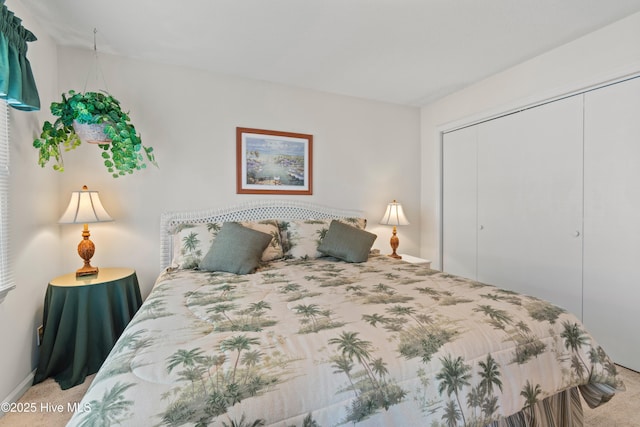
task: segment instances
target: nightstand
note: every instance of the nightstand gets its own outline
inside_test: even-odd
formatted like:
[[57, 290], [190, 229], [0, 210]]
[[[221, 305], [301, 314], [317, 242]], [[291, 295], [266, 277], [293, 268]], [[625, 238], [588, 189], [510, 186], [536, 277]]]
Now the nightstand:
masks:
[[423, 265], [428, 268], [431, 268], [431, 261], [429, 260], [424, 259], [405, 254], [399, 254], [402, 256], [402, 260], [413, 264], [418, 264]]
[[100, 268], [97, 275], [77, 277], [72, 273], [52, 279], [45, 294], [43, 320], [44, 331], [40, 349], [40, 357], [33, 384], [38, 383], [49, 377], [54, 377], [63, 390], [82, 383], [87, 376], [97, 372], [117, 340], [142, 303], [138, 281], [135, 270], [128, 268]]

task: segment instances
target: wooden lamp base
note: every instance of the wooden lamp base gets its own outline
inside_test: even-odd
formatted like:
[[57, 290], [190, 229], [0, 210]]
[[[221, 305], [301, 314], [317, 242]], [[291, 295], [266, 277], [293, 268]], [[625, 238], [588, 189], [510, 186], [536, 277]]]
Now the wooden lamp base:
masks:
[[390, 240], [390, 244], [393, 251], [392, 253], [387, 256], [397, 259], [402, 259], [402, 256], [398, 255], [396, 251], [399, 245], [399, 239], [397, 236], [397, 230], [395, 225], [393, 229], [392, 235]]
[[95, 252], [95, 246], [93, 242], [89, 239], [90, 235], [89, 229], [87, 224], [84, 224], [83, 234], [82, 232], [83, 239], [78, 245], [78, 253], [80, 257], [84, 260], [84, 266], [76, 271], [76, 277], [98, 274], [98, 268], [91, 266], [90, 261], [93, 256]]

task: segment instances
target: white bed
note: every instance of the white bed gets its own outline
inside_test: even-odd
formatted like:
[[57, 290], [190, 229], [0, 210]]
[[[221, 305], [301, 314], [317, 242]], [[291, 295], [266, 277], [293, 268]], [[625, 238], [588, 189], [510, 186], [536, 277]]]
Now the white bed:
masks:
[[[573, 315], [547, 302], [372, 253], [365, 262], [348, 262], [316, 252], [319, 240], [331, 231], [334, 218], [356, 229], [356, 237], [361, 235], [366, 222], [357, 211], [330, 208], [296, 201], [262, 201], [227, 208], [195, 212], [174, 212], [161, 215], [161, 272], [151, 293], [106, 360], [79, 407], [92, 410], [75, 414], [68, 425], [138, 425], [335, 426], [339, 425], [382, 426], [582, 425], [581, 396], [593, 407], [604, 403], [624, 388], [610, 359]], [[281, 256], [270, 247], [257, 271], [249, 275], [187, 268], [201, 264], [227, 222], [240, 222], [245, 227], [276, 227], [282, 249]]]

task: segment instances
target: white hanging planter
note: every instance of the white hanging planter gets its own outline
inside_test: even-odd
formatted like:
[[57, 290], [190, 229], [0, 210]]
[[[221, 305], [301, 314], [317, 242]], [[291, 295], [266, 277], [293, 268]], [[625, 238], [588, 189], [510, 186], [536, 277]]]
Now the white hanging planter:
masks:
[[112, 140], [105, 134], [104, 130], [106, 123], [89, 124], [85, 123], [80, 123], [74, 120], [73, 123], [73, 127], [75, 132], [81, 140], [89, 143], [96, 144], [109, 144]]

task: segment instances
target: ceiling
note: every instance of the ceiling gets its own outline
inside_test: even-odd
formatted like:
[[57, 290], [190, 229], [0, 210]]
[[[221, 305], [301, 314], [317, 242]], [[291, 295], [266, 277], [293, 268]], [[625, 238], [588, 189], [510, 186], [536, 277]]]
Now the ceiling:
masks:
[[98, 52], [170, 64], [188, 66], [215, 72], [375, 100], [414, 106], [424, 105], [519, 63], [625, 17], [640, 10], [640, 0], [247, 0], [13, 0], [21, 3], [59, 45], [93, 49], [95, 27]]

